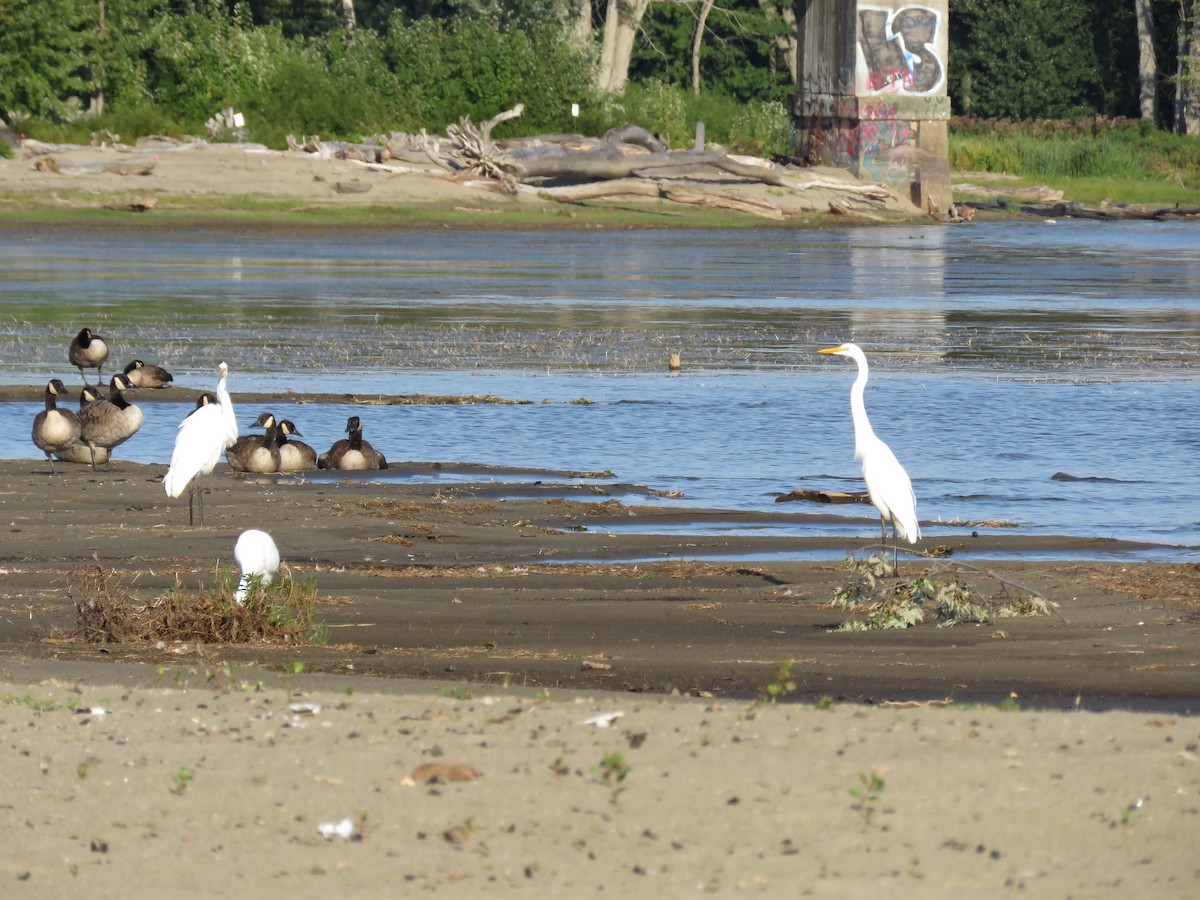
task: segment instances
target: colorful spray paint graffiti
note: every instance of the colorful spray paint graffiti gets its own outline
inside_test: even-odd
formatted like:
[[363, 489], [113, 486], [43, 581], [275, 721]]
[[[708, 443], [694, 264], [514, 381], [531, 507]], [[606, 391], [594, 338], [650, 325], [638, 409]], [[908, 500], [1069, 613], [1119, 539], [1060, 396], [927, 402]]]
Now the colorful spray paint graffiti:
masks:
[[858, 49], [861, 74], [858, 83], [859, 92], [865, 94], [927, 94], [938, 90], [944, 84], [945, 67], [937, 52], [940, 22], [937, 10], [922, 6], [907, 6], [897, 10], [889, 8], [859, 5]]

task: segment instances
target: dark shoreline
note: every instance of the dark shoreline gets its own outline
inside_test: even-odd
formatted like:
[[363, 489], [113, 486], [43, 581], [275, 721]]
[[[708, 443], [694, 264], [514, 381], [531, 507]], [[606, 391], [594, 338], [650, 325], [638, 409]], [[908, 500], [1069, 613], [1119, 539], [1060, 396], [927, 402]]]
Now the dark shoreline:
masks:
[[[1200, 709], [1195, 683], [1200, 566], [1183, 563], [980, 561], [975, 565], [1033, 589], [1058, 605], [1059, 615], [940, 629], [929, 623], [902, 632], [830, 633], [845, 616], [828, 605], [834, 589], [846, 576], [839, 561], [797, 561], [801, 547], [823, 547], [834, 556], [854, 542], [839, 537], [787, 542], [722, 535], [613, 534], [604, 529], [613, 514], [648, 521], [695, 518], [707, 513], [624, 505], [606, 510], [588, 499], [566, 500], [494, 481], [448, 485], [234, 476], [222, 467], [207, 481], [207, 529], [186, 527], [186, 503], [166, 499], [160, 483], [165, 466], [117, 463], [109, 474], [75, 466], [52, 478], [37, 460], [0, 461], [6, 489], [0, 503], [9, 523], [0, 598], [0, 655], [53, 678], [55, 660], [136, 663], [134, 678], [159, 665], [211, 668], [226, 661], [271, 671], [299, 658], [310, 672], [643, 692], [681, 692], [746, 699], [755, 697], [780, 660], [793, 660], [794, 700], [1000, 702], [1015, 693], [1017, 704], [1039, 708], [1136, 709], [1190, 713]], [[331, 645], [306, 648], [87, 646], [46, 639], [73, 624], [69, 572], [94, 563], [117, 570], [143, 601], [177, 584], [193, 590], [230, 561], [234, 538], [246, 526], [273, 532], [286, 562], [298, 576], [315, 575]], [[1002, 533], [972, 538], [961, 539], [979, 547], [1051, 546], [1080, 557], [1104, 542], [1026, 537]], [[695, 558], [768, 549], [779, 552], [778, 561], [743, 563]], [[997, 588], [986, 575], [967, 572], [963, 576], [981, 591]]]

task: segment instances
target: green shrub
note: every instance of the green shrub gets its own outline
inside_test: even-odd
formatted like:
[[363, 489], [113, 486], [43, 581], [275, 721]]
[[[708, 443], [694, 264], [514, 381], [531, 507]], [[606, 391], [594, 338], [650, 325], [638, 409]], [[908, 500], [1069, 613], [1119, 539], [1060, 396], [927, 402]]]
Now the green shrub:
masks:
[[767, 158], [786, 157], [790, 154], [793, 131], [791, 117], [784, 104], [776, 101], [753, 101], [732, 119], [728, 141], [731, 150]]

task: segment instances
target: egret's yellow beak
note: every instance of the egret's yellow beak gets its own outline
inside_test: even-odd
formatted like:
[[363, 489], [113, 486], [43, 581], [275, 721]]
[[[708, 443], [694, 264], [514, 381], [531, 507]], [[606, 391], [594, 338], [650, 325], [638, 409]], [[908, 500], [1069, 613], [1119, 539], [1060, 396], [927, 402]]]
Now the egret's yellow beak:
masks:
[[818, 353], [823, 354], [837, 354], [841, 350], [841, 346], [837, 347], [826, 348], [818, 350]]

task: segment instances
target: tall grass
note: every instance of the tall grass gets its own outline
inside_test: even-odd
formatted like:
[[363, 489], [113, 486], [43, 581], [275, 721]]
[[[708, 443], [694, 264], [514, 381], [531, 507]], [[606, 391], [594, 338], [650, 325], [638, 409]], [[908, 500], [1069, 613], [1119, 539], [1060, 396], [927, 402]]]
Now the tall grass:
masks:
[[949, 160], [952, 170], [994, 172], [1027, 177], [1147, 180], [1164, 179], [1182, 187], [1200, 188], [1200, 137], [1176, 135], [1157, 130], [1148, 123], [1133, 120], [1027, 121], [954, 119], [950, 128]]

